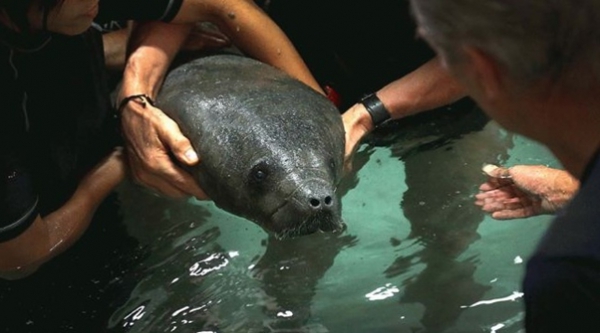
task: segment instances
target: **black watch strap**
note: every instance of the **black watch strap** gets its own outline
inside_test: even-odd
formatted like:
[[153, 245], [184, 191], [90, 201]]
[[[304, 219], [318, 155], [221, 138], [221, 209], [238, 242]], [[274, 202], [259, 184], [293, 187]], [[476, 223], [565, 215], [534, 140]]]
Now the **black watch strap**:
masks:
[[389, 111], [385, 107], [381, 101], [374, 92], [370, 94], [365, 96], [360, 101], [365, 107], [367, 111], [370, 115], [373, 121], [374, 126], [376, 127], [387, 120], [391, 118]]

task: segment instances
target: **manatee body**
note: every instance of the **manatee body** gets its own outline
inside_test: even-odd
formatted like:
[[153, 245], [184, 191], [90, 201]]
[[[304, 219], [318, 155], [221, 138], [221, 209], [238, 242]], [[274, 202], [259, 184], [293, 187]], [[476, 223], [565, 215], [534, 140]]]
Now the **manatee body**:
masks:
[[179, 66], [168, 74], [157, 100], [157, 105], [178, 123], [182, 131], [190, 140], [201, 159], [200, 163], [188, 170], [219, 208], [255, 222], [279, 238], [292, 237], [319, 231], [337, 231], [343, 228], [340, 199], [335, 190], [342, 175], [344, 148], [344, 129], [339, 111], [329, 100], [301, 82], [266, 64], [239, 55], [214, 55], [197, 59]]

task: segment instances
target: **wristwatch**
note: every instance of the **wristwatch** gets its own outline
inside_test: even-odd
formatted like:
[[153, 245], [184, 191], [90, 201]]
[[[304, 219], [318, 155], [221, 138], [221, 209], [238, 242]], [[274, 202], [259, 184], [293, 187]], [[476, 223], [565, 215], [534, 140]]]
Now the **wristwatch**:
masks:
[[360, 99], [360, 103], [364, 105], [367, 111], [370, 114], [375, 128], [387, 120], [391, 118], [389, 111], [385, 107], [381, 101], [374, 92], [367, 95]]

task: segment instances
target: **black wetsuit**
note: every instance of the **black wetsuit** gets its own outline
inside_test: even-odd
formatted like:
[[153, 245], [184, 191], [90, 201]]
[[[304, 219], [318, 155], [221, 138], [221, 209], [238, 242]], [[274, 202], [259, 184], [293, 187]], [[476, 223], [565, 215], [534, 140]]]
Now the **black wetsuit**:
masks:
[[581, 188], [571, 202], [555, 219], [541, 241], [536, 251], [528, 263], [524, 284], [524, 290], [526, 305], [526, 329], [528, 333], [539, 332], [549, 333], [586, 332], [596, 332], [600, 326], [600, 150], [589, 164], [581, 180]]
[[[97, 29], [91, 28], [81, 35], [72, 36], [44, 33], [27, 36], [15, 33], [0, 24], [0, 81], [3, 85], [0, 114], [0, 241], [14, 238], [26, 229], [38, 214], [45, 215], [61, 207], [73, 193], [81, 177], [111, 151], [118, 143], [117, 127], [109, 97], [101, 34]], [[132, 20], [157, 20], [170, 21], [177, 13], [181, 7], [182, 0], [100, 0], [97, 22]]]

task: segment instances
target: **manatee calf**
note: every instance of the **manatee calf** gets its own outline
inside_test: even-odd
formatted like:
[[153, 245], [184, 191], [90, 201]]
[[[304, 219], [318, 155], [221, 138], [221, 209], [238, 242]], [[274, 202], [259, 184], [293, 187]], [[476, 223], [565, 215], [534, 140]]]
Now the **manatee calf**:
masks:
[[214, 55], [197, 59], [179, 66], [168, 74], [157, 100], [157, 106], [174, 119], [191, 142], [201, 159], [198, 165], [187, 169], [219, 208], [255, 222], [279, 238], [298, 236], [319, 231], [337, 231], [343, 228], [340, 199], [335, 190], [342, 175], [344, 148], [344, 129], [339, 111], [329, 100], [302, 83], [269, 65], [239, 55]]

